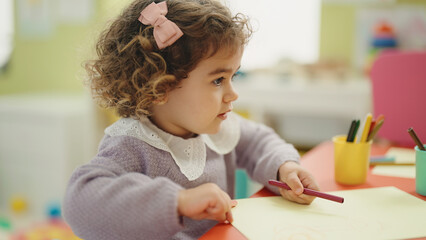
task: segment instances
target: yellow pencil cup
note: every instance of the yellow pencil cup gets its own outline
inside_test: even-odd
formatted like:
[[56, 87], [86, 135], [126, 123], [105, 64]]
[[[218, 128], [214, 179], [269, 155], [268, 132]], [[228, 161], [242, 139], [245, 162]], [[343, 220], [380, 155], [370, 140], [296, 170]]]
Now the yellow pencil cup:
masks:
[[369, 165], [369, 160], [371, 148], [371, 141], [369, 142], [355, 143], [357, 142], [346, 142], [346, 137], [347, 136], [343, 135], [333, 137], [334, 149], [335, 181], [341, 184], [350, 185], [357, 185], [362, 184], [366, 182]]

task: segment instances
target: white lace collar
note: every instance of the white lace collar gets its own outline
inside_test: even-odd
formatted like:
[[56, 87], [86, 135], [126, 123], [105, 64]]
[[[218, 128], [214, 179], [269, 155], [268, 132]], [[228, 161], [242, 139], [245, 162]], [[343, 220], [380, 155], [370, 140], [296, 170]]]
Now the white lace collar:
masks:
[[169, 152], [176, 163], [179, 167], [181, 172], [190, 180], [194, 180], [201, 176], [204, 170], [206, 159], [206, 145], [212, 150], [220, 154], [226, 154], [232, 151], [238, 143], [240, 136], [240, 129], [238, 120], [234, 113], [230, 113], [225, 121], [222, 122], [220, 131], [216, 134], [212, 135], [202, 134], [194, 138], [186, 139], [172, 135], [160, 129], [151, 122], [147, 117], [143, 117], [140, 121], [130, 118], [122, 118], [107, 128], [105, 129], [105, 133], [111, 136], [129, 136], [137, 138], [156, 148]]

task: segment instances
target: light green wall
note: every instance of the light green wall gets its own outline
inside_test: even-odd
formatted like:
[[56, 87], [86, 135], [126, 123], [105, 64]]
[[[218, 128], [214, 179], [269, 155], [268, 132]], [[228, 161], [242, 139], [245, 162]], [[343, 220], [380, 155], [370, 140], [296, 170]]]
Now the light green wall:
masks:
[[320, 59], [337, 59], [346, 61], [350, 60], [352, 56], [355, 36], [355, 15], [356, 13], [354, 5], [348, 4], [323, 4], [321, 10], [320, 45]]
[[[79, 93], [84, 91], [83, 80], [84, 71], [81, 65], [83, 61], [88, 59], [93, 53], [94, 40], [99, 32], [105, 25], [105, 21], [119, 13], [124, 5], [128, 4], [132, 0], [95, 0], [96, 10], [94, 15], [90, 21], [82, 25], [57, 24], [54, 29], [51, 36], [45, 40], [27, 39], [21, 36], [18, 29], [16, 29], [14, 41], [14, 49], [10, 64], [6, 72], [0, 72], [0, 95], [22, 93], [46, 92], [65, 93]], [[320, 47], [320, 59], [332, 58], [346, 61], [350, 64], [353, 58], [354, 50], [356, 12], [361, 4], [342, 4], [325, 1], [322, 5], [321, 14]], [[426, 0], [399, 0], [397, 4], [415, 4], [426, 8]], [[16, 19], [16, 26], [19, 26], [18, 19]]]
[[13, 54], [7, 71], [0, 76], [0, 94], [26, 93], [29, 92], [71, 92], [82, 91], [81, 81], [76, 76], [79, 69], [79, 58], [75, 50], [82, 47], [81, 36], [86, 34], [87, 27], [67, 27], [59, 26], [51, 38], [44, 40], [24, 40], [17, 34], [15, 35], [14, 48]]
[[83, 84], [84, 69], [82, 67], [83, 62], [93, 56], [94, 48], [94, 42], [101, 29], [105, 26], [105, 21], [117, 14], [128, 0], [94, 0], [96, 9], [91, 19], [87, 22], [83, 24], [79, 23], [70, 24], [62, 23], [56, 23], [50, 35], [43, 39], [38, 39], [21, 36], [19, 26], [19, 18], [15, 17], [15, 25], [14, 48], [10, 62], [7, 69], [0, 73], [0, 95], [28, 93], [81, 93], [86, 90]]

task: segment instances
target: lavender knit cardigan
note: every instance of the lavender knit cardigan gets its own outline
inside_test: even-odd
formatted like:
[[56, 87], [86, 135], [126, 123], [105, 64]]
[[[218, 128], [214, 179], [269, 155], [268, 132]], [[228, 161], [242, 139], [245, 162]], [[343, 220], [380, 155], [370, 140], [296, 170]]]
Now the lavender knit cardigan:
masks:
[[[237, 167], [245, 169], [251, 178], [266, 186], [269, 179], [276, 178], [279, 166], [289, 160], [299, 161], [299, 156], [294, 147], [283, 140], [270, 128], [260, 124], [239, 117], [241, 132], [240, 140], [234, 150], [225, 155], [221, 155], [206, 147], [207, 160], [203, 174], [195, 180], [190, 181], [182, 174], [169, 153], [151, 146], [139, 139], [128, 136], [113, 136], [105, 135], [99, 146], [99, 151], [92, 161], [76, 169], [72, 175], [68, 185], [63, 204], [63, 211], [65, 219], [77, 236], [86, 240], [186, 239], [197, 239], [218, 222], [210, 220], [193, 220], [185, 217], [179, 218], [177, 211], [177, 199], [178, 191], [185, 188], [192, 188], [205, 183], [215, 183], [232, 197], [234, 196], [235, 171]], [[276, 189], [270, 189], [276, 193]]]

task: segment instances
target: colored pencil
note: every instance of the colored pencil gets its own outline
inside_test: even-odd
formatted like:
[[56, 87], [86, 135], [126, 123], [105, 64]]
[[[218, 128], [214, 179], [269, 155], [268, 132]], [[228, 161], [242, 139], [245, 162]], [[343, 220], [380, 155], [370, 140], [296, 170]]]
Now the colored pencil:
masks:
[[426, 151], [426, 150], [423, 145], [419, 138], [417, 136], [412, 127], [408, 129], [408, 132], [420, 150]]
[[[376, 124], [376, 120], [373, 119], [371, 122], [370, 128], [368, 134], [367, 137], [368, 135], [369, 136], [370, 135], [374, 128]], [[368, 137], [367, 138], [367, 142], [368, 141]]]
[[385, 156], [371, 156], [370, 159], [370, 163], [381, 162], [395, 162], [396, 158], [393, 156], [389, 156], [383, 155]]
[[382, 118], [384, 121], [385, 118], [383, 114], [380, 114], [376, 119], [376, 123], [380, 121]]
[[347, 137], [347, 142], [351, 142], [350, 139], [353, 135], [353, 133], [355, 129], [356, 124], [356, 120], [353, 120], [351, 123], [349, 131]]
[[359, 118], [357, 121], [356, 119], [355, 126], [355, 127], [352, 133], [352, 135], [348, 136], [348, 138], [347, 142], [354, 142], [355, 138], [357, 134], [357, 132], [359, 128], [360, 122]]
[[[344, 198], [337, 196], [321, 192], [306, 188], [305, 187], [303, 193], [307, 195], [313, 196], [329, 200], [337, 202], [342, 203], [344, 202]], [[279, 181], [273, 180], [269, 180], [268, 183], [275, 186], [289, 190], [291, 190], [291, 188], [285, 183]]]
[[386, 156], [371, 156], [370, 159], [370, 164], [371, 166], [382, 165], [393, 165], [398, 166], [411, 165], [415, 165], [415, 163], [413, 162], [396, 162], [396, 158], [393, 156], [388, 156], [384, 155]]
[[416, 164], [414, 163], [405, 163], [389, 162], [370, 162], [370, 165], [373, 166], [383, 165], [386, 166], [386, 165], [389, 166], [412, 166]]
[[367, 141], [367, 142], [371, 140], [373, 140], [373, 139], [383, 124], [384, 122], [384, 118], [381, 119], [377, 122], [376, 123], [373, 129], [368, 136]]
[[370, 113], [368, 114], [367, 115], [365, 119], [363, 131], [361, 136], [360, 143], [365, 142], [367, 141], [368, 135], [370, 128], [370, 127], [372, 120], [372, 114]]

